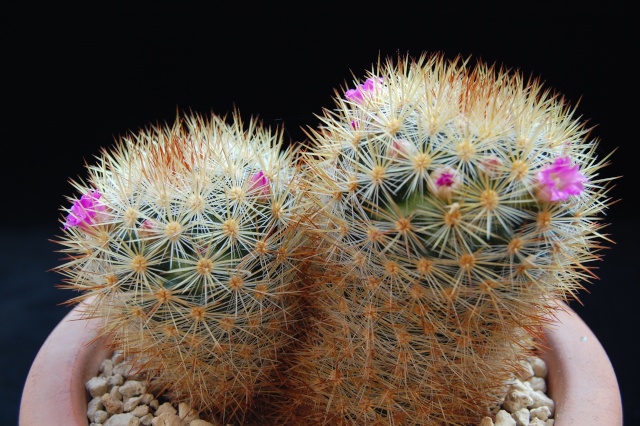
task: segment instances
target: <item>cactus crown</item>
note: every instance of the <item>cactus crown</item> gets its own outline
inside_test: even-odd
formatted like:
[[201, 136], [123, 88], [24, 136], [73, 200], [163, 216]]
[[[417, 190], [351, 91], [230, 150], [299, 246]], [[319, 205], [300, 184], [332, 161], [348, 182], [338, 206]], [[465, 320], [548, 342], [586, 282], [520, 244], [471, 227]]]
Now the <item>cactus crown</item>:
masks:
[[[439, 290], [460, 291], [487, 286], [517, 291], [521, 280], [543, 280], [540, 292], [563, 298], [581, 287], [581, 281], [590, 277], [586, 266], [599, 258], [596, 237], [602, 237], [599, 217], [608, 205], [607, 180], [598, 176], [607, 159], [596, 158], [597, 141], [589, 138], [589, 129], [576, 119], [560, 97], [545, 89], [537, 79], [525, 83], [520, 76], [482, 64], [471, 70], [460, 58], [448, 62], [438, 55], [416, 59], [402, 58], [396, 63], [389, 61], [370, 73], [365, 82], [336, 99], [337, 108], [324, 114], [320, 130], [310, 129], [311, 145], [308, 155], [315, 194], [323, 194], [321, 202], [331, 224], [336, 224], [332, 242], [335, 247], [350, 247], [338, 256], [344, 264], [346, 255], [369, 259], [370, 273], [392, 277], [383, 271], [393, 269], [395, 276]], [[431, 274], [420, 272], [428, 262]], [[428, 284], [431, 276], [437, 284]]]

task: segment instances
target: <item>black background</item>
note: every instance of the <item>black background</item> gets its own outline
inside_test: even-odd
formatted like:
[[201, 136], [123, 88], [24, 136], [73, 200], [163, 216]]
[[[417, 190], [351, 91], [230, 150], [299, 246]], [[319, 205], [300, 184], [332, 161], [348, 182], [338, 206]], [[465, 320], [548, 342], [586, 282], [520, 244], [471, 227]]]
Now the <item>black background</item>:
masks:
[[196, 6], [188, 2], [150, 2], [94, 3], [86, 7], [2, 4], [2, 25], [0, 142], [0, 396], [4, 410], [0, 412], [0, 425], [16, 426], [22, 386], [39, 347], [69, 308], [60, 304], [73, 295], [55, 287], [61, 278], [49, 271], [60, 257], [50, 239], [57, 235], [65, 196], [75, 196], [68, 180], [84, 176], [84, 165], [119, 136], [155, 124], [172, 123], [178, 112], [227, 114], [237, 107], [245, 119], [253, 116], [272, 126], [285, 125], [287, 139], [295, 143], [305, 138], [300, 128], [313, 125], [322, 107], [331, 107], [334, 90], [350, 85], [353, 75], [361, 77], [381, 57], [439, 51], [452, 58], [458, 54], [498, 64], [544, 80], [546, 86], [563, 94], [576, 108], [577, 113], [594, 126], [593, 136], [601, 140], [600, 154], [617, 149], [605, 174], [620, 177], [611, 195], [620, 201], [611, 207], [605, 219], [614, 242], [595, 272], [599, 277], [581, 295], [582, 304], [571, 304], [600, 339], [616, 371], [622, 394], [625, 424], [640, 425], [638, 325], [638, 228], [636, 192], [639, 151], [637, 44], [631, 42], [633, 11], [606, 4], [567, 6], [527, 3], [520, 6], [467, 6], [461, 2], [435, 6], [426, 1], [419, 7], [402, 3], [349, 6], [284, 5]]

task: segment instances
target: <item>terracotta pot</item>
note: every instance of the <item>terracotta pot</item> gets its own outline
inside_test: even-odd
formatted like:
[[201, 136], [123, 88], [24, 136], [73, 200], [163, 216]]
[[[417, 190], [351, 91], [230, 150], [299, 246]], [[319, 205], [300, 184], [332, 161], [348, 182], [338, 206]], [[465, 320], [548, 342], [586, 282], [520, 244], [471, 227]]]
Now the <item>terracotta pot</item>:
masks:
[[[622, 404], [616, 376], [607, 354], [596, 337], [578, 315], [564, 304], [565, 309], [558, 313], [556, 324], [545, 331], [549, 349], [540, 355], [548, 365], [548, 394], [554, 401], [556, 405], [554, 426], [598, 425], [603, 426], [622, 426]], [[70, 312], [48, 337], [36, 357], [28, 375], [21, 399], [19, 426], [87, 426], [87, 399], [85, 384], [98, 370], [100, 364], [109, 354], [102, 341], [97, 339], [97, 320], [83, 320], [79, 312], [81, 305]]]
[[99, 320], [85, 320], [81, 314], [82, 303], [67, 314], [46, 339], [39, 351], [28, 374], [22, 394], [19, 417], [19, 426], [36, 426], [40, 425], [61, 426], [85, 426], [89, 424], [86, 412], [88, 402], [85, 383], [96, 374], [102, 361], [112, 352], [104, 346], [104, 341], [98, 337]]
[[550, 349], [541, 354], [541, 358], [546, 362], [548, 369], [547, 383], [548, 389], [547, 394], [554, 400], [556, 408], [554, 426], [577, 426], [582, 425], [623, 426], [623, 419], [621, 397], [617, 379], [611, 363], [603, 347], [591, 330], [578, 315], [565, 304], [561, 303], [564, 309], [557, 313], [557, 324], [545, 331], [547, 345]]

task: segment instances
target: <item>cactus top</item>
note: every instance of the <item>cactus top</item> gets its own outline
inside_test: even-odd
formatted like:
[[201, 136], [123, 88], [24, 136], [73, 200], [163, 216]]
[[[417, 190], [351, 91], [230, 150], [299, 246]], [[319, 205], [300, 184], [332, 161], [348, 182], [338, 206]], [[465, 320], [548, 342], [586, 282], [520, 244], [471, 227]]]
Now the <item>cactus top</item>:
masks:
[[589, 263], [599, 259], [600, 216], [608, 205], [607, 190], [609, 180], [598, 176], [607, 159], [596, 158], [597, 139], [590, 137], [590, 129], [575, 116], [562, 97], [543, 87], [539, 80], [525, 81], [521, 75], [480, 63], [473, 68], [459, 57], [448, 61], [438, 54], [381, 63], [335, 99], [335, 109], [325, 109], [319, 129], [312, 129], [307, 158], [313, 175], [310, 184], [332, 232], [325, 233], [332, 247], [330, 260], [358, 273], [360, 279], [429, 283], [421, 271], [427, 263], [437, 285], [429, 286], [454, 291], [487, 286], [517, 288], [520, 281], [538, 280], [547, 295], [564, 297], [580, 287]]

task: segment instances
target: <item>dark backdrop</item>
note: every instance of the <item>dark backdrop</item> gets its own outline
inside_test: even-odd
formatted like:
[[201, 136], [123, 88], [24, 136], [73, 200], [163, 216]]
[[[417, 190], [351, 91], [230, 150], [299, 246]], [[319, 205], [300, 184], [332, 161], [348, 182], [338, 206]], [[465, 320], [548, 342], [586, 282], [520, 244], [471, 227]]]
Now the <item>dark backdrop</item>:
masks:
[[262, 7], [200, 7], [187, 2], [131, 2], [118, 6], [92, 2], [90, 8], [3, 3], [2, 10], [2, 109], [0, 135], [0, 399], [5, 410], [0, 412], [0, 425], [16, 425], [23, 382], [40, 345], [69, 308], [60, 304], [72, 295], [55, 287], [61, 278], [48, 270], [58, 263], [57, 247], [48, 241], [56, 235], [65, 195], [74, 195], [67, 179], [83, 176], [85, 162], [90, 162], [102, 147], [109, 147], [117, 136], [154, 124], [172, 123], [178, 111], [224, 114], [237, 107], [245, 118], [256, 115], [268, 125], [285, 125], [289, 141], [305, 139], [300, 126], [313, 125], [322, 107], [332, 107], [333, 91], [370, 68], [379, 56], [440, 51], [451, 57], [460, 54], [521, 70], [526, 76], [537, 76], [577, 105], [577, 113], [593, 124], [603, 153], [618, 148], [606, 173], [622, 176], [611, 195], [620, 202], [612, 206], [606, 219], [614, 242], [597, 271], [598, 277], [581, 296], [583, 305], [571, 303], [601, 341], [612, 362], [621, 386], [626, 424], [640, 424], [637, 305], [638, 301], [638, 230], [634, 200], [639, 154], [638, 142], [636, 44], [632, 44], [631, 11], [603, 4], [572, 6], [545, 5], [537, 2], [514, 7], [480, 6], [470, 8], [459, 2], [433, 8], [428, 1], [419, 8], [399, 3], [377, 6], [362, 4], [356, 8], [307, 5], [298, 11], [272, 3]]

